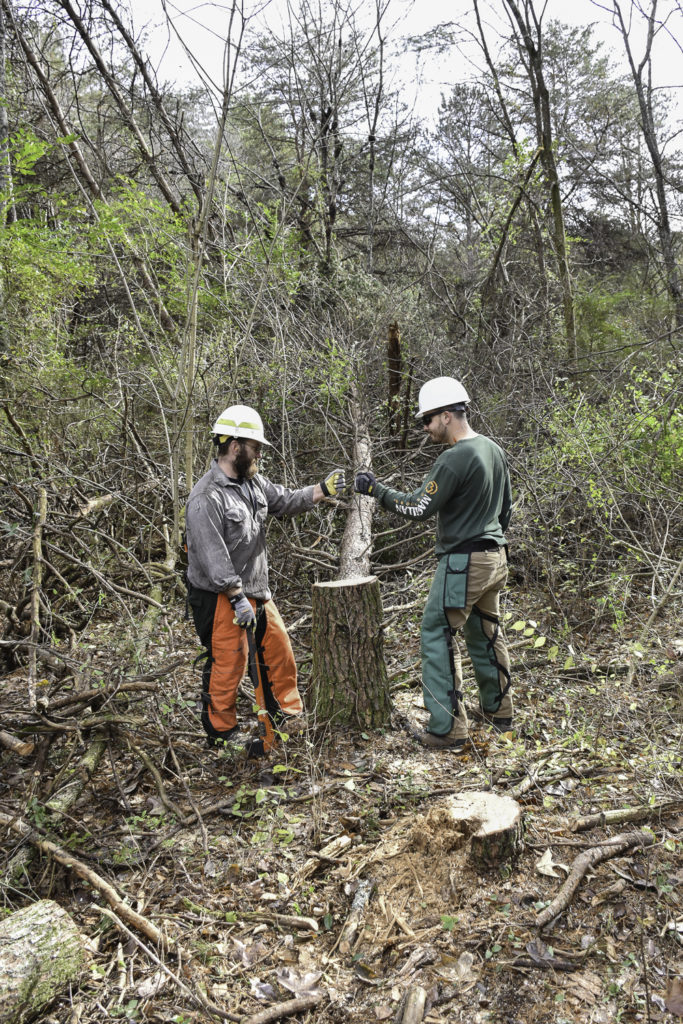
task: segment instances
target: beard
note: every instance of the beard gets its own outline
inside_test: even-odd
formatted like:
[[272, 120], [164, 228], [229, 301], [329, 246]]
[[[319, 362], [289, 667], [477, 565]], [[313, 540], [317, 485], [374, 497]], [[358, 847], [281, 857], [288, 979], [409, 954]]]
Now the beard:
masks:
[[433, 443], [442, 444], [448, 443], [448, 430], [446, 426], [441, 424], [436, 428], [434, 429], [430, 436]]
[[255, 476], [258, 470], [258, 460], [251, 456], [246, 446], [242, 445], [234, 461], [234, 467], [239, 479], [250, 480]]

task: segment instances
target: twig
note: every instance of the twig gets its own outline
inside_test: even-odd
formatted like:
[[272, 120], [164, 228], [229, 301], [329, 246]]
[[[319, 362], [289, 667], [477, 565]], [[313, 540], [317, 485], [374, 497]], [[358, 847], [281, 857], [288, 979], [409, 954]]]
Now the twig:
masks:
[[178, 806], [168, 795], [162, 778], [158, 768], [149, 755], [135, 744], [132, 740], [130, 736], [127, 737], [129, 747], [134, 754], [141, 759], [154, 779], [159, 796], [162, 803], [176, 818], [182, 824], [187, 824], [185, 816]]
[[47, 490], [43, 487], [39, 487], [38, 509], [35, 519], [33, 535], [33, 572], [31, 592], [30, 639], [32, 645], [29, 649], [28, 670], [28, 698], [29, 708], [34, 712], [37, 706], [37, 657], [36, 648], [40, 632], [40, 591], [42, 583], [43, 562], [42, 557], [42, 537], [43, 529], [47, 516]]
[[568, 907], [581, 881], [590, 868], [612, 857], [620, 855], [632, 847], [653, 845], [655, 838], [653, 834], [644, 832], [637, 832], [617, 836], [602, 845], [592, 848], [579, 855], [575, 860], [568, 876], [557, 895], [548, 906], [538, 915], [535, 923], [541, 930]]
[[201, 830], [204, 854], [207, 861], [209, 860], [209, 840], [208, 831], [202, 817], [198, 806], [187, 783], [177, 758], [170, 736], [166, 735], [167, 748], [173, 761], [178, 776], [185, 791], [186, 797], [196, 818]]
[[117, 928], [135, 942], [143, 951], [170, 979], [182, 992], [194, 1000], [206, 1010], [222, 1019], [234, 1022], [241, 1022], [243, 1018], [222, 1010], [217, 1006], [209, 1001], [200, 990], [193, 991], [175, 974], [169, 969], [153, 950], [146, 945], [109, 909], [95, 904], [91, 904], [92, 909], [106, 916], [114, 923]]

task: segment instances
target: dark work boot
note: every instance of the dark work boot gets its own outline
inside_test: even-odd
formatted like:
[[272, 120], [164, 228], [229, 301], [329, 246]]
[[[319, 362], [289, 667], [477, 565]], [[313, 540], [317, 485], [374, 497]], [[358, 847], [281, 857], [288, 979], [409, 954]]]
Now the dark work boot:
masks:
[[456, 737], [455, 732], [457, 727], [453, 727], [450, 732], [443, 735], [438, 735], [427, 731], [423, 731], [417, 734], [416, 738], [421, 745], [427, 748], [438, 750], [451, 750], [456, 753], [463, 753], [468, 743], [467, 737]]
[[475, 708], [468, 711], [469, 716], [475, 721], [490, 725], [496, 732], [503, 733], [512, 730], [512, 716], [501, 716], [494, 713], [486, 711], [480, 708]]

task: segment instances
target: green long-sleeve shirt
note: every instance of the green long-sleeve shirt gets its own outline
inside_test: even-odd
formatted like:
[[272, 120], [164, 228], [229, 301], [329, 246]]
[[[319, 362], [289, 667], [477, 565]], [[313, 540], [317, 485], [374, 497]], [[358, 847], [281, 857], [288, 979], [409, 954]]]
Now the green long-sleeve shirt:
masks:
[[421, 520], [437, 515], [436, 553], [438, 557], [452, 551], [466, 541], [489, 539], [503, 546], [506, 542], [504, 533], [509, 523], [512, 503], [509, 472], [503, 451], [494, 441], [482, 435], [458, 441], [439, 456], [419, 489], [412, 493], [400, 492], [378, 482], [374, 494], [378, 501], [386, 508], [406, 517]]

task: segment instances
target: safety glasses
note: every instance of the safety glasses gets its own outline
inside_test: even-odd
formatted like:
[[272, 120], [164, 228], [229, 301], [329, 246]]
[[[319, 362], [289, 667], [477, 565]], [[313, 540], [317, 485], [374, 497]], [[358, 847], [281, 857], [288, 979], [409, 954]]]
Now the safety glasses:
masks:
[[247, 440], [242, 442], [243, 446], [247, 448], [251, 455], [255, 458], [260, 458], [262, 451], [262, 447], [260, 443], [251, 440]]
[[440, 414], [440, 411], [436, 411], [431, 413], [425, 414], [422, 418], [422, 422], [424, 426], [428, 426], [434, 417]]

